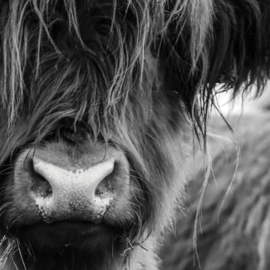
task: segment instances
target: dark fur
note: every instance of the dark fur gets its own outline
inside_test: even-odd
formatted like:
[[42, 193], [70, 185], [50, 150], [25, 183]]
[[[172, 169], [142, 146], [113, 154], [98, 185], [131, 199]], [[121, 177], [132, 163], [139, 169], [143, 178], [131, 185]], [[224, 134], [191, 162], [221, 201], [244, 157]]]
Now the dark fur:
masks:
[[[2, 175], [2, 214], [1, 218], [4, 249], [9, 255], [6, 269], [14, 269], [12, 254], [17, 265], [23, 269], [23, 260], [29, 269], [67, 269], [86, 269], [90, 265], [98, 269], [119, 269], [126, 265], [126, 257], [130, 259], [130, 269], [156, 269], [156, 260], [153, 254], [156, 238], [167, 223], [173, 212], [174, 204], [179, 194], [182, 194], [185, 181], [185, 165], [188, 154], [187, 144], [191, 145], [192, 129], [205, 137], [207, 114], [211, 106], [215, 104], [215, 84], [224, 81], [223, 89], [233, 88], [234, 95], [256, 82], [259, 94], [269, 75], [270, 64], [269, 56], [270, 32], [269, 28], [270, 0], [227, 0], [189, 1], [111, 0], [59, 1], [11, 0], [0, 2], [1, 71], [0, 78], [1, 89], [0, 124], [0, 160]], [[59, 139], [59, 129], [67, 123], [75, 133], [79, 130], [91, 137], [92, 141], [109, 145], [121, 150], [130, 162], [131, 178], [141, 192], [131, 199], [140, 206], [132, 213], [136, 221], [134, 225], [125, 229], [127, 247], [112, 251], [114, 246], [107, 247], [100, 252], [103, 261], [95, 261], [94, 251], [81, 258], [75, 256], [76, 251], [63, 257], [43, 256], [38, 253], [33, 257], [27, 257], [28, 250], [9, 229], [20, 225], [20, 215], [12, 220], [7, 218], [16, 212], [11, 194], [13, 189], [12, 170], [17, 155], [24, 149], [41, 147]], [[120, 256], [123, 252], [129, 256]]]
[[238, 156], [235, 139], [225, 125], [220, 125], [220, 119], [215, 119], [212, 132], [220, 136], [211, 138], [210, 146], [213, 151], [213, 170], [204, 194], [203, 204], [197, 230], [197, 255], [193, 245], [194, 222], [198, 206], [199, 194], [205, 175], [201, 169], [194, 181], [192, 181], [187, 189], [187, 199], [182, 208], [182, 212], [178, 211], [178, 216], [174, 227], [176, 231], [167, 237], [161, 255], [163, 259], [163, 269], [169, 270], [174, 269], [190, 269], [221, 270], [230, 269], [234, 270], [269, 269], [270, 265], [269, 256], [269, 189], [270, 185], [269, 176], [269, 130], [270, 115], [268, 111], [262, 111], [252, 115], [246, 115], [241, 119], [237, 116], [230, 120], [239, 141], [240, 156]]

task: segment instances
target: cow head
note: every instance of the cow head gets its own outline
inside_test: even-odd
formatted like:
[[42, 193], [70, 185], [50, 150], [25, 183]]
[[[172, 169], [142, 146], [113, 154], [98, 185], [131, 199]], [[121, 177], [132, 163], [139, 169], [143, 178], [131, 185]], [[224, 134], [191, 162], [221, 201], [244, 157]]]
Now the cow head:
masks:
[[[267, 23], [269, 4], [261, 1], [240, 1], [234, 5], [225, 0], [215, 1], [154, 1], [146, 0], [58, 1], [11, 0], [0, 3], [1, 54], [0, 97], [1, 232], [2, 260], [8, 269], [87, 269], [119, 269], [130, 266], [134, 269], [155, 268], [157, 261], [153, 252], [156, 240], [172, 215], [177, 197], [184, 194], [186, 161], [191, 151], [193, 132], [205, 136], [207, 112], [215, 97], [214, 85], [220, 80], [224, 81], [223, 90], [233, 86], [235, 95], [244, 83], [245, 88], [256, 81], [260, 89], [264, 84], [269, 71], [269, 31]], [[256, 44], [250, 42], [253, 38], [257, 40]]]

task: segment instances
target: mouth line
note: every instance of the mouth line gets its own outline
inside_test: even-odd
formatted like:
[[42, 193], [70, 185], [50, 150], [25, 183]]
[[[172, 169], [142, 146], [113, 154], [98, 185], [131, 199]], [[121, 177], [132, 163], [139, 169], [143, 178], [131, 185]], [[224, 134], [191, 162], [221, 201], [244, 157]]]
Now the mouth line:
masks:
[[102, 224], [101, 223], [97, 224], [92, 222], [78, 221], [58, 221], [49, 224], [45, 223], [39, 223], [27, 226], [20, 227], [22, 231], [37, 231], [35, 230], [42, 232], [42, 231], [48, 235], [58, 237], [56, 236], [60, 235], [62, 236], [66, 234], [69, 235], [84, 236], [90, 236], [97, 233], [104, 233], [115, 230], [116, 229], [108, 225]]

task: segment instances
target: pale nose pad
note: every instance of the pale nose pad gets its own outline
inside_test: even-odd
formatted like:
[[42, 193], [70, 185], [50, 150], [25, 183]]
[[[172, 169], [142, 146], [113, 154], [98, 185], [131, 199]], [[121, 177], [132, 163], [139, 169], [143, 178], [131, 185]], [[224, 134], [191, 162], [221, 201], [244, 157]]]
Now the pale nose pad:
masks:
[[51, 222], [55, 220], [72, 219], [85, 219], [97, 222], [102, 218], [113, 198], [113, 189], [109, 180], [112, 175], [114, 170], [115, 162], [113, 159], [103, 161], [95, 165], [88, 168], [84, 168], [72, 167], [67, 169], [47, 162], [36, 156], [32, 158], [33, 164], [33, 172], [31, 177], [32, 183], [33, 196], [45, 221]]

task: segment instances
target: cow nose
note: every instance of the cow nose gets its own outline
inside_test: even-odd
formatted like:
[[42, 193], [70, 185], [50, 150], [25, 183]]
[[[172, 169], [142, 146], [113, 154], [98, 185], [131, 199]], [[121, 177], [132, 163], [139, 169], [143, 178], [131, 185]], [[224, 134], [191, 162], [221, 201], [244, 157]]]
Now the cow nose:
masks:
[[85, 220], [92, 221], [96, 223], [100, 222], [111, 202], [113, 198], [113, 189], [110, 182], [114, 170], [115, 162], [113, 159], [103, 161], [93, 166], [86, 168], [82, 168], [75, 166], [67, 169], [45, 161], [35, 155], [32, 160], [33, 162], [33, 171], [31, 179], [33, 183], [32, 186], [33, 193], [32, 194], [39, 212], [42, 216], [45, 222], [50, 223], [54, 221], [65, 220]]

